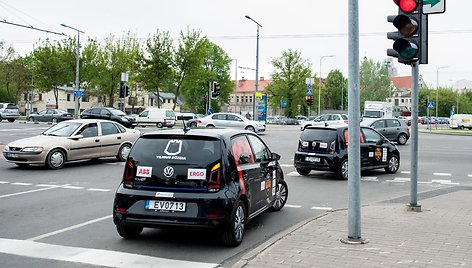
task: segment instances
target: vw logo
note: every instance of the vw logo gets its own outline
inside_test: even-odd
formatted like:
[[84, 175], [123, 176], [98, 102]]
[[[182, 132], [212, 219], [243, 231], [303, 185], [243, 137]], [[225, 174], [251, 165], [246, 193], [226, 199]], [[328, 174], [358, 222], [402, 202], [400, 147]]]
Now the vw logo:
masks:
[[169, 178], [169, 177], [173, 176], [174, 172], [174, 171], [173, 167], [169, 166], [168, 166], [164, 168], [163, 172], [164, 176]]

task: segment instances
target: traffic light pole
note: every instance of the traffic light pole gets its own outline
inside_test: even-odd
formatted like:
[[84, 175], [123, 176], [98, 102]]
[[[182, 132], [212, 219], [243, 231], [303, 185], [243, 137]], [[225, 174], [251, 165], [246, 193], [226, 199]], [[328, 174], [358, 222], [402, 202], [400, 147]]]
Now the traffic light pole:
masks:
[[419, 87], [418, 83], [419, 79], [419, 63], [413, 63], [412, 66], [412, 107], [411, 112], [412, 116], [411, 135], [411, 156], [410, 177], [411, 175], [410, 184], [411, 184], [410, 191], [410, 203], [408, 206], [411, 211], [421, 212], [421, 206], [417, 204], [417, 188], [418, 180], [417, 182], [418, 174], [418, 112], [419, 106], [418, 101], [419, 91]]

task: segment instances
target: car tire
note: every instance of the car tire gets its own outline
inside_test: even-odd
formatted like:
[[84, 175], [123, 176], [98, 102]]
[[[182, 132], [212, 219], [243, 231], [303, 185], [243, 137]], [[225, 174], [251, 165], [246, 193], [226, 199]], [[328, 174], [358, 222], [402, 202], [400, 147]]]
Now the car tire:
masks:
[[215, 128], [215, 126], [210, 124], [205, 127], [209, 128]]
[[35, 122], [35, 121], [34, 117], [29, 117], [28, 120], [30, 122]]
[[296, 170], [300, 175], [305, 176], [310, 175], [308, 174], [312, 171], [309, 169], [296, 168]]
[[408, 139], [407, 135], [404, 133], [402, 133], [398, 135], [397, 142], [399, 145], [403, 145], [407, 143]]
[[197, 127], [197, 123], [195, 122], [191, 122], [190, 125], [190, 127]]
[[161, 122], [157, 122], [159, 123], [156, 123], [157, 128], [163, 128], [163, 123]]
[[138, 237], [141, 233], [143, 229], [143, 227], [139, 226], [135, 226], [127, 225], [120, 223], [116, 225], [116, 227], [117, 231], [120, 236], [126, 239], [134, 239]]
[[58, 121], [57, 118], [52, 118], [51, 123], [53, 124], [57, 124]]
[[15, 120], [16, 119], [8, 119], [8, 122], [13, 123]]
[[66, 154], [60, 149], [54, 149], [47, 155], [46, 160], [46, 166], [50, 169], [61, 169], [64, 165], [66, 161]]
[[118, 161], [122, 162], [126, 161], [127, 158], [131, 150], [131, 145], [129, 144], [123, 144], [120, 148], [116, 157]]
[[227, 246], [234, 247], [240, 245], [242, 241], [244, 236], [246, 224], [246, 209], [243, 202], [239, 199], [235, 204], [231, 213], [231, 216], [226, 230], [223, 231], [222, 237], [223, 243]]
[[388, 165], [389, 166], [385, 167], [385, 171], [390, 174], [393, 174], [397, 172], [399, 168], [400, 165], [399, 156], [395, 154], [392, 154], [388, 159], [387, 161]]
[[344, 159], [341, 163], [339, 167], [339, 169], [337, 175], [339, 179], [347, 180], [348, 178], [348, 160], [346, 159]]
[[277, 184], [276, 191], [276, 196], [275, 200], [273, 204], [269, 209], [269, 211], [280, 211], [284, 206], [285, 205], [288, 198], [288, 188], [286, 182], [282, 180], [279, 180]]
[[248, 126], [244, 129], [255, 133], [256, 132], [254, 127], [252, 126]]

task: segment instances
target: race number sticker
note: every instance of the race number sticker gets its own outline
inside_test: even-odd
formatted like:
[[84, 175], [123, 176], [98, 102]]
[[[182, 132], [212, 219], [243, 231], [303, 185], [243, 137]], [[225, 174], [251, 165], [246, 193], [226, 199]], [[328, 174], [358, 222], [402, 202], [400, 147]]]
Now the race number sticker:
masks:
[[272, 195], [275, 195], [276, 187], [276, 179], [273, 179], [272, 182]]
[[382, 161], [385, 162], [387, 161], [387, 150], [388, 152], [387, 148], [383, 148], [383, 150]]
[[265, 180], [264, 180], [262, 181], [261, 182], [260, 187], [260, 191], [264, 191], [265, 189]]
[[323, 142], [319, 143], [319, 148], [326, 149], [328, 145], [326, 144], [328, 143], [324, 143]]
[[189, 180], [205, 180], [206, 178], [206, 169], [188, 169], [187, 176]]
[[137, 166], [137, 172], [136, 176], [140, 177], [144, 177], [149, 178], [152, 176], [152, 167], [144, 166]]
[[369, 157], [374, 157], [374, 152], [369, 152]]

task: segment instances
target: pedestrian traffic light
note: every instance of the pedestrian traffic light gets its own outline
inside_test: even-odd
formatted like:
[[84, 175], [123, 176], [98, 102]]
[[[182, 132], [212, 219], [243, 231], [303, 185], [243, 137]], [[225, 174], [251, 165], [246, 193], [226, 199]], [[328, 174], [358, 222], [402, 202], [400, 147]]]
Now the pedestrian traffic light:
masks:
[[393, 48], [387, 50], [387, 55], [398, 58], [398, 62], [410, 65], [419, 61], [420, 64], [427, 64], [427, 38], [428, 34], [427, 19], [427, 15], [422, 14], [422, 0], [394, 0], [395, 4], [399, 7], [398, 15], [391, 15], [387, 17], [387, 21], [392, 23], [398, 31], [394, 32], [387, 32], [387, 38], [393, 40], [394, 40]]
[[118, 90], [119, 96], [119, 98], [123, 98], [125, 97], [125, 93], [124, 82], [122, 81], [121, 80], [118, 86], [119, 86], [119, 92]]
[[312, 106], [313, 104], [313, 96], [311, 95], [307, 95], [306, 98], [307, 104], [308, 106]]
[[221, 88], [219, 83], [215, 81], [212, 84], [212, 97], [213, 99], [217, 98], [220, 94], [220, 90]]
[[129, 87], [128, 86], [124, 86], [124, 96], [127, 97], [129, 96]]

